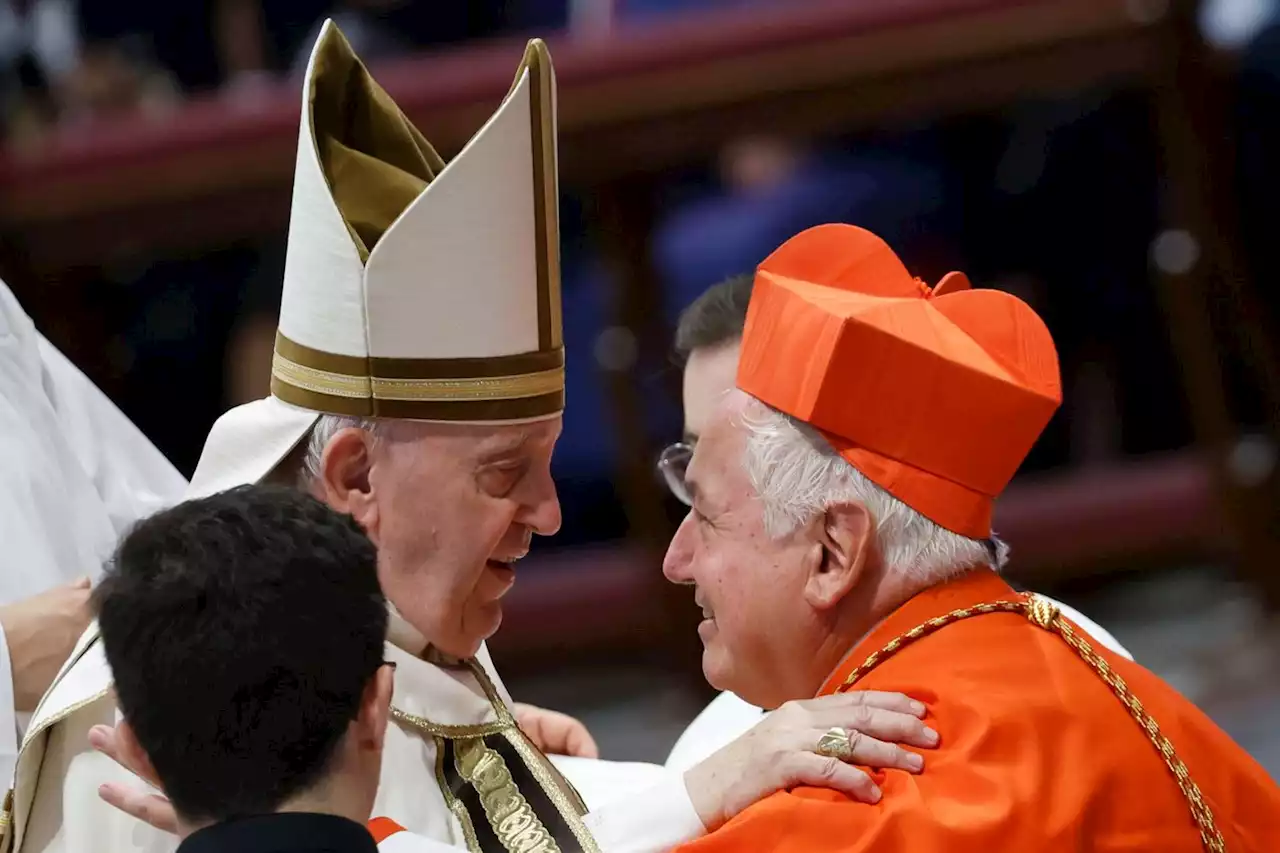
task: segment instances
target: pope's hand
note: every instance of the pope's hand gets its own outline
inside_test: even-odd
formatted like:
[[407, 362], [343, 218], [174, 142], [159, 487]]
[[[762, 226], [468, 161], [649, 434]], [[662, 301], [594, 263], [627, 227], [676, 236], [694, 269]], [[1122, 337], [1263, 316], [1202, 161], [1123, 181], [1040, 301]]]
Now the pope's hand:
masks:
[[566, 714], [515, 702], [512, 707], [513, 714], [520, 728], [539, 750], [548, 755], [561, 755], [595, 759], [599, 757], [599, 751], [596, 743], [582, 722]]
[[[896, 744], [927, 748], [937, 746], [938, 735], [921, 721], [926, 707], [902, 694], [868, 691], [851, 692], [784, 704], [745, 734], [685, 773], [685, 784], [695, 808], [708, 831], [712, 831], [755, 802], [775, 792], [800, 785], [833, 789], [862, 802], [874, 803], [880, 800], [880, 791], [868, 774], [853, 765], [921, 772], [923, 757]], [[847, 730], [849, 754], [846, 760], [817, 754], [819, 742], [833, 727]]]
[[32, 712], [91, 621], [90, 595], [90, 581], [86, 578], [74, 583], [57, 587], [30, 598], [0, 607], [0, 621], [8, 647], [12, 671], [15, 710]]
[[146, 790], [119, 783], [106, 783], [99, 787], [99, 796], [110, 805], [164, 832], [177, 833], [177, 817], [172, 804], [159, 790], [159, 781], [151, 777], [144, 768], [135, 766], [128, 761], [118, 744], [116, 728], [99, 724], [89, 731], [89, 741], [93, 748], [111, 758], [137, 776], [153, 785], [155, 790]]

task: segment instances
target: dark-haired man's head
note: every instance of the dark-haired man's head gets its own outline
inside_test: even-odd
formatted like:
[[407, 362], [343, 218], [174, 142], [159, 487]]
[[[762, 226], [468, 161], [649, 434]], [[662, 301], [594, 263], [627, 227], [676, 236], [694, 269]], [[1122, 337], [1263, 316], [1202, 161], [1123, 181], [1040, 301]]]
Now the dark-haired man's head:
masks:
[[682, 312], [677, 325], [675, 349], [684, 366], [683, 381], [683, 403], [686, 440], [692, 441], [701, 433], [714, 409], [724, 395], [735, 387], [739, 351], [754, 279], [751, 274], [731, 277], [709, 288]]
[[203, 825], [232, 818], [282, 811], [324, 812], [367, 821], [377, 789], [392, 683], [390, 668], [382, 664], [388, 612], [378, 583], [375, 548], [356, 523], [296, 489], [255, 484], [176, 506], [142, 521], [124, 538], [94, 595], [102, 639], [124, 718], [119, 740], [136, 765], [153, 769], [188, 832]]

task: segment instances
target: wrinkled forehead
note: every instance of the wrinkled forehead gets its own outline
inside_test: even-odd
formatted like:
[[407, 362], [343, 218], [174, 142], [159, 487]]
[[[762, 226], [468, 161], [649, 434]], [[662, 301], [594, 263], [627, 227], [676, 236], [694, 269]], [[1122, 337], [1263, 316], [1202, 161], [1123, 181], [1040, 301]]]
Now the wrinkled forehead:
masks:
[[436, 445], [452, 453], [462, 453], [468, 456], [489, 456], [526, 450], [551, 450], [560, 435], [563, 423], [562, 416], [525, 423], [500, 423], [488, 424], [409, 421], [390, 421], [388, 433], [394, 439], [411, 441], [425, 445]]

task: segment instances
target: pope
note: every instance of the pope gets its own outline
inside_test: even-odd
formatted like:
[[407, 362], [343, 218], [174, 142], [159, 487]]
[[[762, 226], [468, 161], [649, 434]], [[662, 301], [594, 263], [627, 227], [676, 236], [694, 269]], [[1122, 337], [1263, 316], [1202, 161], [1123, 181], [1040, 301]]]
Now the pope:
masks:
[[[532, 41], [502, 106], [447, 165], [367, 72], [331, 23], [319, 36], [305, 77], [294, 194], [270, 397], [234, 409], [214, 424], [188, 492], [194, 498], [256, 481], [296, 484], [357, 521], [379, 547], [379, 581], [392, 608], [386, 658], [396, 664], [392, 713], [376, 809], [425, 838], [472, 850], [512, 850], [528, 832], [561, 850], [661, 850], [710, 830], [764, 794], [806, 781], [867, 797], [872, 782], [865, 772], [813, 750], [814, 737], [831, 726], [858, 728], [857, 756], [878, 766], [910, 766], [906, 751], [885, 741], [924, 743], [926, 732], [910, 699], [872, 691], [794, 706], [683, 774], [588, 761], [586, 769], [546, 759], [516, 722], [511, 700], [482, 644], [501, 622], [501, 602], [534, 535], [552, 535], [561, 522], [549, 461], [560, 430], [564, 383], [558, 266], [554, 79], [546, 47]], [[157, 794], [136, 810], [150, 828], [99, 799], [133, 777], [87, 743], [90, 731], [108, 735], [117, 719], [108, 666], [91, 627], [41, 702], [19, 755], [8, 830], [13, 851], [172, 851], [177, 839], [164, 831], [173, 809]]]

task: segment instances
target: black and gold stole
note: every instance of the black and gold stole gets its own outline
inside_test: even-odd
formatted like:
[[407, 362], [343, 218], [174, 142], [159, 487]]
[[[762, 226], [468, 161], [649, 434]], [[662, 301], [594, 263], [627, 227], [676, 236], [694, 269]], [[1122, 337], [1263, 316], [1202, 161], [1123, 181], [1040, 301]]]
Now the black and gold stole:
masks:
[[436, 745], [436, 776], [446, 802], [461, 825], [470, 853], [599, 853], [599, 849], [582, 819], [587, 810], [579, 794], [522, 732], [482, 666], [471, 660], [465, 664], [480, 684], [497, 717], [495, 722], [476, 725], [444, 725], [392, 708], [393, 719], [433, 739]]

